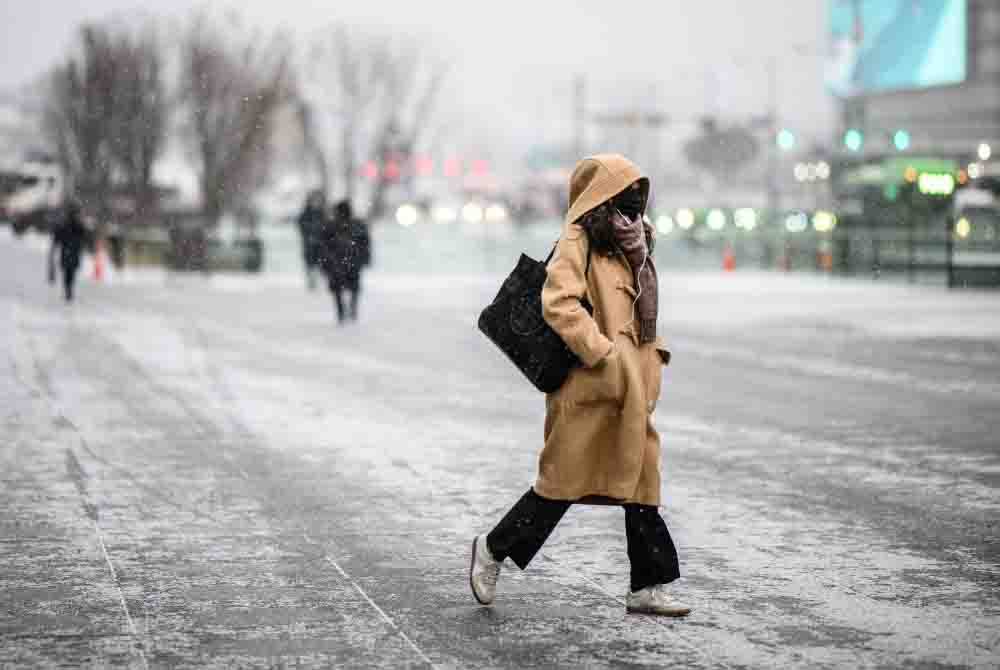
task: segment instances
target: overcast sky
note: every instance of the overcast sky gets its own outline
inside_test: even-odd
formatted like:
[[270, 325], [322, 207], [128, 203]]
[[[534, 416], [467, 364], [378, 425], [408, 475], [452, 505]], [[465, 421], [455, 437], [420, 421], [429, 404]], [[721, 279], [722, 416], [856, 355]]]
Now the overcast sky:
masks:
[[[671, 132], [679, 136], [691, 133], [689, 120], [710, 111], [736, 119], [760, 114], [767, 108], [767, 59], [778, 57], [778, 103], [783, 122], [807, 136], [823, 137], [833, 126], [833, 109], [822, 83], [822, 58], [825, 47], [824, 0], [665, 0], [627, 3], [602, 0], [509, 0], [502, 2], [365, 0], [361, 1], [247, 0], [237, 5], [254, 22], [286, 28], [303, 39], [320, 27], [340, 21], [387, 24], [406, 32], [426, 33], [453, 65], [443, 104], [455, 118], [465, 119], [484, 135], [524, 144], [563, 139], [571, 132], [572, 78], [577, 73], [587, 74], [589, 108], [607, 110], [641, 107], [665, 112], [677, 120]], [[3, 1], [0, 35], [0, 88], [18, 87], [39, 76], [62, 56], [80, 22], [140, 12], [179, 18], [205, 3], [182, 0], [88, 0], [84, 3], [47, 0]]]

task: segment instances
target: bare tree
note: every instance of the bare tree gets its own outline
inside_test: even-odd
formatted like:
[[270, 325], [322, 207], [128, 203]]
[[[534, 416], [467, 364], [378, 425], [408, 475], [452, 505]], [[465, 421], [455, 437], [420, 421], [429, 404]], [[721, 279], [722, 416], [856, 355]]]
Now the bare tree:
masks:
[[183, 39], [180, 71], [182, 100], [188, 117], [188, 138], [198, 163], [204, 215], [211, 224], [215, 224], [223, 213], [241, 208], [265, 177], [275, 114], [287, 96], [290, 82], [288, 43], [281, 35], [265, 35], [258, 31], [220, 30], [205, 13], [200, 13], [191, 22]]
[[317, 128], [314, 109], [302, 99], [299, 95], [295, 105], [304, 145], [304, 154], [308, 155], [314, 163], [318, 174], [318, 179], [324, 191], [330, 182], [330, 166], [326, 155], [321, 146], [320, 134]]
[[[445, 72], [443, 65], [428, 52], [424, 42], [392, 35], [351, 32], [342, 26], [327, 32], [309, 48], [299, 91], [302, 103], [308, 110], [313, 127], [306, 131], [314, 133], [329, 165], [337, 164], [343, 194], [350, 199], [356, 197], [360, 163], [370, 160], [382, 165], [395, 156], [407, 157], [423, 143], [431, 129], [434, 106]], [[369, 215], [377, 218], [383, 211], [389, 181], [378, 178], [371, 187]]]
[[124, 27], [105, 25], [85, 25], [81, 30], [79, 43], [70, 58], [51, 74], [43, 108], [43, 127], [75, 191], [91, 211], [104, 219], [109, 213], [112, 193], [117, 187], [130, 197], [137, 212], [144, 214], [153, 203], [152, 169], [163, 148], [168, 110], [163, 92], [162, 55], [159, 44], [151, 30], [136, 34]]
[[87, 25], [82, 28], [77, 52], [51, 74], [43, 112], [43, 127], [51, 142], [74, 190], [90, 211], [103, 215], [107, 208], [109, 186], [112, 180], [112, 164], [108, 140], [111, 136], [115, 87], [115, 68], [112, 40], [108, 30], [98, 26]]
[[163, 75], [163, 52], [155, 32], [148, 27], [136, 35], [124, 29], [114, 37], [111, 50], [114, 61], [114, 90], [109, 151], [119, 172], [122, 184], [133, 202], [136, 216], [141, 220], [148, 216], [156, 204], [156, 194], [152, 176], [154, 164], [161, 154], [165, 143], [167, 123], [170, 111], [166, 96]]

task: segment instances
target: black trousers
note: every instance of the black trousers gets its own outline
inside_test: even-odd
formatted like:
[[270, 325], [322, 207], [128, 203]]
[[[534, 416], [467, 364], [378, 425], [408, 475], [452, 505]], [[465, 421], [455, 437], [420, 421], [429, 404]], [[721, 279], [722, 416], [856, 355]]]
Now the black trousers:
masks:
[[79, 266], [78, 262], [77, 264], [62, 264], [62, 270], [63, 282], [65, 299], [68, 302], [73, 300], [73, 293], [76, 276]]
[[[334, 297], [339, 322], [357, 319], [360, 290], [360, 275], [352, 275], [344, 277], [331, 277], [329, 281], [330, 290]], [[349, 301], [345, 298], [345, 292], [350, 294]]]
[[[631, 570], [630, 581], [631, 591], [637, 591], [647, 587], [671, 582], [679, 578], [679, 564], [675, 546], [664, 521], [655, 506], [630, 503], [624, 505], [627, 547]], [[544, 498], [529, 489], [487, 536], [487, 547], [498, 561], [509, 557], [522, 571], [527, 567], [572, 503]]]

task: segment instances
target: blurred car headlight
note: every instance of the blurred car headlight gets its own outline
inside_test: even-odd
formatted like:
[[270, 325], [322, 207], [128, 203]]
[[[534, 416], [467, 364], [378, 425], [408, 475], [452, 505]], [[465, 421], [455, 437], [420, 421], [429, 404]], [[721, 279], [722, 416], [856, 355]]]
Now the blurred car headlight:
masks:
[[442, 224], [451, 223], [457, 220], [458, 216], [458, 212], [454, 207], [442, 205], [439, 205], [432, 208], [431, 217], [437, 223]]
[[709, 228], [715, 231], [720, 231], [726, 226], [726, 215], [721, 209], [713, 209], [707, 213], [706, 222]]
[[813, 227], [818, 232], [829, 232], [833, 230], [837, 222], [836, 216], [830, 212], [821, 210], [815, 213], [813, 217]]
[[751, 231], [757, 226], [757, 212], [752, 208], [740, 208], [735, 210], [734, 215], [734, 225], [747, 231]]
[[508, 215], [507, 210], [503, 205], [497, 204], [492, 204], [485, 209], [485, 219], [489, 222], [493, 222], [493, 223], [505, 221]]
[[408, 204], [404, 204], [397, 208], [395, 217], [397, 222], [404, 227], [408, 227], [417, 223], [420, 217], [419, 211], [415, 206]]
[[695, 214], [691, 209], [685, 208], [677, 210], [676, 217], [676, 221], [679, 227], [685, 230], [687, 230], [694, 226], [695, 222]]
[[475, 203], [467, 203], [462, 209], [462, 216], [463, 220], [469, 223], [479, 223], [483, 221], [484, 215], [484, 211], [482, 207]]
[[808, 216], [803, 212], [796, 212], [787, 216], [785, 220], [785, 227], [788, 232], [793, 233], [799, 233], [804, 231], [808, 228], [809, 222]]

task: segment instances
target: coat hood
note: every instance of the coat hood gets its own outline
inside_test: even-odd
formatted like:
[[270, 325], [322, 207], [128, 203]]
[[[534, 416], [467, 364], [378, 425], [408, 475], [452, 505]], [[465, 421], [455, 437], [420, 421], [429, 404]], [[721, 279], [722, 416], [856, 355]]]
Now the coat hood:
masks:
[[565, 218], [565, 224], [574, 223], [583, 215], [616, 195], [638, 180], [642, 180], [644, 203], [648, 195], [648, 180], [641, 172], [637, 165], [620, 154], [601, 154], [585, 158], [577, 164], [570, 178], [569, 189], [569, 209]]

